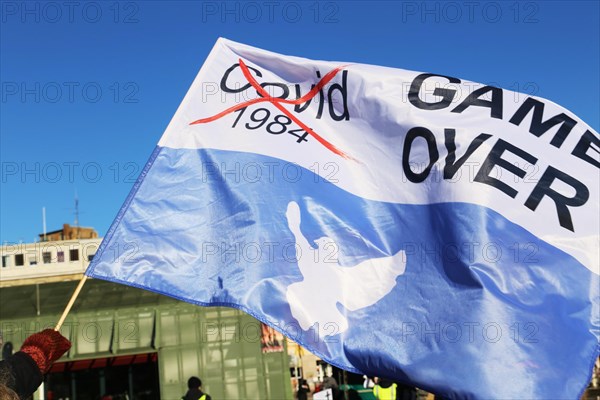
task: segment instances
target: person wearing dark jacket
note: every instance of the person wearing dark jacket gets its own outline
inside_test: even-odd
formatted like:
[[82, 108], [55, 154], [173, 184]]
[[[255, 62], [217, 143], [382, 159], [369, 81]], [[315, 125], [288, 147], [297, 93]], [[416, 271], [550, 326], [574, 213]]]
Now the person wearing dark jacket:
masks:
[[297, 400], [307, 400], [308, 396], [308, 393], [310, 393], [310, 388], [307, 381], [304, 379], [300, 379], [298, 384], [297, 395]]
[[57, 331], [51, 329], [47, 329], [29, 336], [22, 344], [20, 351], [8, 357], [7, 359], [0, 361], [0, 398], [3, 400], [23, 400], [29, 398], [37, 389], [43, 381], [43, 375], [49, 371], [53, 363], [69, 350], [71, 346], [71, 342], [64, 337]]
[[182, 397], [182, 400], [211, 400], [211, 396], [204, 393], [201, 389], [202, 384], [201, 380], [197, 377], [190, 377], [188, 380], [188, 390], [185, 396]]

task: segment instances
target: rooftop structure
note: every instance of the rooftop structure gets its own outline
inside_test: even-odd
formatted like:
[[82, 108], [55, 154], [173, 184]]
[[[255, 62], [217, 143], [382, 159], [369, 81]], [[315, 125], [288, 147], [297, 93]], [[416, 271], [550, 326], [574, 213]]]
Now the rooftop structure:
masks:
[[[101, 238], [97, 238], [97, 233], [94, 238], [82, 239], [57, 240], [32, 243], [7, 244], [0, 246], [0, 287], [74, 280], [80, 279], [83, 273], [94, 256], [101, 242]], [[56, 233], [52, 238], [60, 236]]]
[[98, 234], [93, 228], [89, 227], [81, 227], [77, 226], [73, 227], [68, 224], [63, 224], [63, 228], [59, 230], [52, 231], [39, 234], [40, 242], [57, 241], [69, 240], [78, 239], [91, 239], [98, 238]]

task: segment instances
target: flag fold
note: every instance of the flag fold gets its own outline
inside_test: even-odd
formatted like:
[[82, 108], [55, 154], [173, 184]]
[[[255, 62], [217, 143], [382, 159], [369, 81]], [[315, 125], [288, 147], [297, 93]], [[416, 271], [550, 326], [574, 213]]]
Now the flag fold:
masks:
[[547, 100], [441, 75], [366, 65], [311, 60], [281, 55], [219, 38], [107, 234], [87, 272], [89, 276], [146, 289], [204, 306], [225, 306], [239, 308], [290, 337], [330, 363], [350, 371], [389, 378], [451, 398], [506, 399], [560, 399], [581, 396], [599, 352], [600, 325], [599, 232], [600, 141], [598, 133], [568, 111]]

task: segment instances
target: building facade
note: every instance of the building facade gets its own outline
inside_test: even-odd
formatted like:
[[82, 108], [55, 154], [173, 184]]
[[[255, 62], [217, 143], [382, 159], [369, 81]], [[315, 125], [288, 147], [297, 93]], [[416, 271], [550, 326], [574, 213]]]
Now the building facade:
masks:
[[[71, 350], [57, 362], [34, 397], [40, 399], [97, 400], [108, 394], [114, 399], [180, 399], [185, 392], [187, 379], [191, 376], [201, 376], [205, 391], [215, 399], [293, 399], [290, 379], [289, 358], [285, 346], [279, 351], [264, 353], [261, 349], [261, 323], [248, 315], [235, 309], [215, 307], [199, 307], [147, 291], [99, 280], [88, 279], [60, 332], [73, 342]], [[16, 351], [27, 336], [47, 327], [53, 328], [102, 240], [88, 239], [52, 241], [27, 244], [4, 245], [0, 249], [2, 264], [0, 268], [0, 332], [5, 354], [11, 345]]]
[[98, 234], [93, 228], [87, 227], [83, 227], [77, 226], [73, 227], [68, 224], [64, 224], [62, 229], [45, 233], [39, 234], [39, 239], [41, 242], [56, 241], [74, 240], [83, 239], [93, 239], [98, 238]]

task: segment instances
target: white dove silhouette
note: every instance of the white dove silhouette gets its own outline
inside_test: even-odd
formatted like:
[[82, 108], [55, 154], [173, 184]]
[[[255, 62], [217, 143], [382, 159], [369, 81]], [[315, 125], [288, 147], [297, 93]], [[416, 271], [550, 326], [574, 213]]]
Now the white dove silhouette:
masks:
[[392, 256], [368, 259], [352, 267], [344, 267], [339, 265], [337, 257], [338, 247], [337, 243], [329, 237], [323, 237], [316, 240], [317, 249], [314, 249], [300, 231], [300, 209], [297, 203], [292, 201], [288, 205], [286, 215], [289, 227], [301, 252], [296, 257], [303, 280], [288, 286], [286, 295], [293, 316], [299, 323], [303, 330], [307, 330], [316, 323], [320, 337], [338, 334], [348, 329], [347, 317], [339, 311], [337, 303], [341, 304], [348, 310], [353, 311], [370, 306], [380, 300], [394, 288], [398, 276], [404, 273], [406, 265], [406, 256], [403, 250]]

